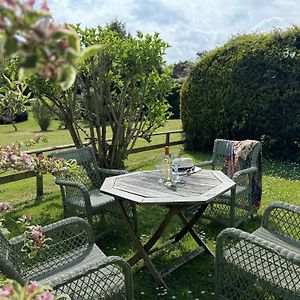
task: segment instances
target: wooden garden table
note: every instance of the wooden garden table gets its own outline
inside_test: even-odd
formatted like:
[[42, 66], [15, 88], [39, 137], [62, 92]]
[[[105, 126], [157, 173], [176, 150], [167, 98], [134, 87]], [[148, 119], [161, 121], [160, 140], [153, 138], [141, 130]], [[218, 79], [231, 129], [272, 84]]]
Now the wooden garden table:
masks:
[[[212, 253], [196, 232], [193, 227], [204, 212], [209, 203], [217, 196], [231, 189], [234, 193], [235, 183], [220, 171], [210, 170], [202, 170], [186, 177], [186, 183], [168, 188], [163, 185], [158, 183], [160, 174], [156, 171], [137, 172], [106, 178], [101, 188], [101, 191], [114, 196], [120, 210], [123, 220], [132, 239], [136, 254], [128, 261], [131, 266], [143, 259], [145, 264], [155, 279], [167, 288], [165, 283], [163, 277], [170, 273], [186, 262], [203, 252], [207, 252], [212, 255]], [[164, 218], [153, 235], [143, 247], [138, 235], [134, 229], [124, 205], [124, 201], [130, 201], [140, 205], [159, 205], [167, 208], [168, 210]], [[168, 245], [179, 242], [189, 232], [199, 246], [196, 250], [180, 259], [162, 271], [158, 271], [150, 259], [149, 255], [162, 248]], [[161, 246], [153, 248], [155, 244], [161, 236], [174, 216], [178, 216], [183, 224], [182, 229]], [[198, 208], [189, 221], [184, 212], [185, 210], [194, 206]]]

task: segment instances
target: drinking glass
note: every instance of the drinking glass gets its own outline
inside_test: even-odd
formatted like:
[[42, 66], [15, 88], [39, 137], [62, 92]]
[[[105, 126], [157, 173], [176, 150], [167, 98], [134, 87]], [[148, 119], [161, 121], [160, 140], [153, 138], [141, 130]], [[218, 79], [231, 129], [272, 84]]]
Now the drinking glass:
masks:
[[159, 178], [158, 182], [159, 184], [163, 184], [164, 180], [162, 174], [162, 164], [160, 163], [155, 165], [156, 169], [157, 170], [159, 174]]
[[[174, 164], [174, 160], [173, 163], [173, 169], [176, 175], [174, 177], [173, 182], [176, 184], [181, 184], [185, 183], [185, 178], [179, 174], [179, 169], [180, 165], [179, 160], [176, 160]], [[177, 158], [179, 158], [178, 156]]]

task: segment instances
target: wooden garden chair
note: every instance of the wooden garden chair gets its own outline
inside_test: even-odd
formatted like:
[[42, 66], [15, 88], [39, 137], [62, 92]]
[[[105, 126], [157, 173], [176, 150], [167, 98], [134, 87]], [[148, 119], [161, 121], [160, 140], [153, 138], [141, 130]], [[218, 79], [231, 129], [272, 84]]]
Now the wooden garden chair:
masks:
[[8, 278], [13, 279], [23, 285], [30, 281], [36, 281], [41, 284], [49, 284], [54, 290], [57, 295], [64, 294], [69, 295], [71, 300], [110, 299], [133, 299], [133, 292], [132, 277], [130, 268], [126, 261], [119, 257], [113, 256], [107, 257], [95, 243], [93, 233], [88, 223], [84, 220], [77, 217], [65, 219], [53, 224], [43, 227], [46, 238], [52, 239], [39, 251], [35, 257], [30, 258], [21, 250], [24, 244], [25, 237], [24, 235], [8, 240], [0, 234], [0, 271]]

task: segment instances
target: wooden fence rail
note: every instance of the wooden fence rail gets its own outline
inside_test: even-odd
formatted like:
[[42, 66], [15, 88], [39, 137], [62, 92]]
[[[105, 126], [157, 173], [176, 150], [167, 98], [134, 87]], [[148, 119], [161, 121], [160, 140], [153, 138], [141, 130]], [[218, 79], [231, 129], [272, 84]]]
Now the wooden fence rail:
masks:
[[[37, 174], [33, 171], [26, 171], [24, 172], [16, 173], [0, 177], [0, 185], [3, 184], [34, 177], [36, 177], [36, 199], [41, 199], [43, 195], [43, 174]], [[165, 143], [156, 144], [147, 146], [139, 147], [132, 149], [130, 153], [138, 153], [151, 150], [162, 148], [167, 145], [170, 146], [176, 145], [183, 144], [183, 139], [171, 142], [171, 135], [176, 134], [181, 134], [184, 132], [181, 130], [172, 130], [174, 131], [159, 132], [153, 133], [152, 136], [158, 136], [165, 135]], [[66, 144], [68, 145], [63, 145], [48, 147], [43, 148], [35, 150], [24, 151], [25, 153], [38, 155], [44, 153], [60, 150], [64, 150], [67, 149], [76, 147], [74, 144]], [[90, 143], [85, 143], [83, 144], [87, 145]]]

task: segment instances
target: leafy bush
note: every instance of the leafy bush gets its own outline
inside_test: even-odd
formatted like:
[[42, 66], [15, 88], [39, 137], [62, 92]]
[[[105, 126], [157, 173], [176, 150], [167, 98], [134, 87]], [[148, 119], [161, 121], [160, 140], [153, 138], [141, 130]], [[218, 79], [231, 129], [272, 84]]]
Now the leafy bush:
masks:
[[167, 97], [166, 99], [170, 105], [169, 111], [172, 113], [171, 118], [172, 119], [179, 119], [180, 117], [180, 90], [182, 85], [180, 84], [176, 84], [173, 88], [171, 92]]
[[49, 106], [45, 104], [45, 103], [38, 99], [36, 99], [32, 101], [32, 109], [33, 115], [40, 127], [41, 131], [47, 131], [48, 128], [51, 122], [53, 115], [53, 113], [49, 110]]
[[285, 159], [300, 160], [300, 27], [293, 27], [283, 31], [274, 31], [267, 34], [261, 34], [241, 35], [233, 38], [222, 46], [203, 55], [193, 68], [181, 90], [181, 109], [183, 128], [186, 135], [186, 148], [197, 150], [212, 150], [214, 138], [241, 139], [260, 139], [264, 144], [264, 152]]
[[179, 119], [180, 117], [180, 92], [182, 85], [188, 74], [191, 66], [192, 66], [192, 62], [188, 61], [183, 61], [172, 65], [173, 69], [173, 72], [172, 77], [174, 80], [175, 85], [172, 89], [171, 93], [166, 98], [170, 105], [170, 109], [169, 110], [172, 114], [171, 118], [174, 119]]

